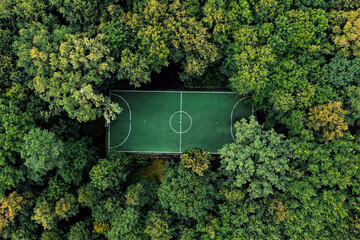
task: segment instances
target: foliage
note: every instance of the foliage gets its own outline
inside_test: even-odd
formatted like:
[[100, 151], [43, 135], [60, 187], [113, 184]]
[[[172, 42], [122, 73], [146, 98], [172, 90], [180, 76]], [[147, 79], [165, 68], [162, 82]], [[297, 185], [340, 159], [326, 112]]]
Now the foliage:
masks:
[[7, 28], [5, 27], [14, 28], [20, 28], [29, 22], [41, 20], [42, 17], [46, 18], [45, 12], [48, 6], [47, 7], [46, 1], [42, 1], [32, 0], [28, 1], [18, 0], [6, 0], [1, 2], [0, 8], [0, 12], [1, 26]]
[[60, 218], [68, 220], [68, 218], [76, 215], [78, 211], [78, 208], [76, 199], [74, 195], [66, 193], [64, 197], [60, 199], [59, 200], [56, 204], [55, 208], [55, 212]]
[[[108, 1], [60, 0], [1, 0], [0, 6], [0, 146], [0, 238], [17, 240], [58, 239], [122, 239], [126, 240], [167, 239], [360, 239], [360, 179], [359, 175], [360, 153], [360, 0], [112, 0]], [[235, 123], [236, 141], [223, 146], [219, 156], [211, 156], [206, 150], [192, 149], [179, 155], [127, 154], [105, 151], [102, 126], [116, 117], [122, 110], [106, 96], [110, 90], [140, 88], [144, 90], [175, 88], [191, 88], [225, 90], [232, 89], [238, 96], [250, 96], [246, 101], [252, 105], [260, 123], [253, 118]]]
[[109, 228], [109, 224], [107, 223], [98, 222], [94, 222], [94, 228], [93, 232], [100, 234], [101, 234], [105, 233], [108, 229]]
[[141, 239], [141, 229], [139, 225], [139, 213], [135, 209], [130, 207], [131, 208], [127, 208], [120, 212], [116, 215], [114, 217], [111, 221], [111, 225], [110, 229], [106, 232], [108, 239], [123, 239], [127, 240], [134, 239]]
[[346, 97], [347, 97], [344, 102], [344, 106], [347, 112], [346, 119], [347, 123], [351, 126], [355, 125], [359, 126], [360, 124], [359, 120], [360, 118], [360, 86], [356, 86], [352, 85], [354, 86], [349, 86], [346, 90]]
[[290, 211], [288, 210], [288, 206], [281, 201], [274, 199], [271, 203], [269, 207], [269, 212], [274, 216], [274, 220], [277, 224], [281, 222], [282, 221], [284, 221], [289, 218], [290, 214]]
[[60, 233], [59, 235], [58, 231], [54, 230], [49, 230], [51, 231], [44, 231], [41, 235], [41, 240], [61, 240]]
[[158, 185], [158, 184], [153, 181], [149, 181], [146, 179], [144, 179], [127, 187], [127, 189], [125, 193], [126, 205], [129, 206], [136, 208], [140, 208], [145, 206], [150, 207], [154, 204], [154, 202], [156, 195], [153, 193], [157, 191]]
[[204, 15], [203, 22], [212, 29], [212, 37], [214, 41], [218, 43], [222, 46], [230, 41], [230, 37], [232, 32], [243, 24], [249, 24], [252, 22], [253, 18], [248, 1], [232, 1], [214, 0], [206, 1], [206, 2], [203, 8]]
[[27, 199], [20, 195], [16, 192], [14, 191], [7, 196], [0, 199], [0, 229], [0, 234], [2, 234], [3, 230], [9, 223], [14, 221], [15, 217], [20, 213], [27, 202]]
[[[51, 6], [54, 6], [61, 13], [68, 23], [70, 23], [73, 28], [80, 30], [86, 30], [90, 32], [95, 26], [95, 23], [99, 21], [101, 1], [95, 1], [87, 2], [89, 1], [63, 0], [50, 0], [49, 2]], [[80, 25], [83, 27], [79, 29]]]
[[119, 155], [109, 159], [99, 159], [97, 164], [91, 169], [89, 174], [93, 185], [100, 190], [104, 190], [118, 186], [125, 181], [129, 173], [126, 167], [128, 163], [129, 159], [126, 155]]
[[[300, 178], [289, 185], [289, 190], [292, 196], [291, 204], [297, 205], [292, 212], [296, 214], [292, 218], [297, 227], [289, 226], [290, 234], [302, 236], [312, 236], [317, 238], [335, 236], [342, 236], [348, 239], [356, 238], [354, 234], [348, 230], [349, 226], [345, 219], [351, 219], [353, 211], [359, 207], [359, 203], [355, 196], [359, 190], [358, 167], [359, 160], [358, 157], [359, 145], [359, 141], [349, 134], [346, 133], [342, 139], [335, 140], [331, 141], [326, 144], [318, 144], [310, 138], [301, 142], [301, 147], [297, 150], [296, 154], [304, 167]], [[308, 226], [318, 226], [311, 231], [307, 231]]]
[[40, 203], [34, 208], [34, 214], [31, 219], [35, 221], [37, 223], [42, 225], [44, 229], [51, 229], [55, 227], [56, 227], [57, 221], [57, 216], [55, 212], [53, 210], [54, 207], [53, 204], [49, 203], [49, 202], [45, 200]]
[[247, 95], [253, 93], [259, 93], [266, 85], [269, 80], [269, 69], [275, 64], [276, 60], [271, 47], [267, 45], [258, 45], [258, 35], [257, 30], [250, 26], [246, 26], [239, 29], [235, 34], [235, 42], [230, 46], [231, 54], [226, 61], [227, 65], [226, 74], [230, 76], [230, 85], [239, 95]]
[[357, 9], [357, 11], [350, 11], [346, 12], [342, 11], [331, 11], [329, 17], [332, 28], [332, 32], [330, 35], [330, 40], [327, 46], [326, 51], [330, 53], [338, 55], [342, 57], [360, 57], [360, 37], [357, 33], [360, 25], [360, 9]]
[[196, 149], [190, 149], [181, 155], [181, 164], [186, 168], [190, 168], [196, 173], [200, 176], [204, 176], [204, 171], [209, 168], [211, 158], [210, 153], [204, 150]]
[[206, 216], [210, 210], [214, 210], [215, 206], [215, 201], [217, 194], [212, 183], [215, 179], [216, 175], [214, 173], [210, 173], [203, 177], [199, 176], [195, 173], [181, 166], [175, 166], [172, 164], [168, 164], [165, 169], [163, 179], [158, 191], [158, 196], [162, 206], [166, 209], [169, 208], [174, 212], [185, 217], [191, 217], [196, 219], [200, 219]]
[[126, 49], [122, 51], [122, 61], [119, 66], [119, 70], [118, 77], [120, 79], [125, 78], [130, 80], [130, 83], [136, 87], [140, 87], [140, 82], [146, 83], [150, 82], [150, 74], [151, 72], [146, 60], [143, 56], [134, 54], [128, 49]]
[[15, 44], [19, 50], [18, 54], [19, 58], [19, 66], [28, 69], [28, 73], [33, 79], [31, 86], [45, 100], [51, 103], [51, 108], [61, 108], [67, 112], [71, 118], [75, 118], [81, 122], [92, 120], [102, 115], [108, 120], [113, 119], [121, 110], [116, 104], [108, 101], [107, 98], [97, 92], [92, 85], [99, 86], [114, 70], [113, 60], [109, 55], [109, 49], [103, 44], [104, 36], [100, 34], [93, 38], [84, 37], [80, 34], [68, 34], [69, 30], [67, 28], [57, 29], [52, 32], [50, 28], [38, 23], [33, 23], [31, 26], [20, 31], [21, 39]]
[[149, 235], [151, 239], [162, 240], [169, 240], [173, 238], [172, 234], [173, 230], [169, 226], [168, 222], [162, 218], [161, 214], [156, 213], [154, 212], [150, 212], [147, 222], [147, 226], [144, 232]]
[[[23, 143], [23, 139], [25, 134], [34, 127], [34, 118], [30, 112], [26, 111], [26, 105], [25, 105], [17, 99], [10, 99], [4, 96], [0, 95], [0, 138], [1, 148], [15, 152], [19, 152], [22, 147]], [[23, 97], [24, 92], [18, 97]]]
[[355, 10], [359, 8], [360, 7], [360, 3], [358, 1], [354, 0], [331, 0], [329, 5], [333, 8], [337, 10]]
[[236, 187], [243, 188], [247, 191], [252, 199], [262, 197], [266, 197], [270, 194], [274, 194], [274, 190], [285, 190], [287, 184], [290, 179], [290, 161], [292, 160], [294, 151], [296, 147], [282, 135], [276, 133], [273, 129], [269, 131], [264, 131], [262, 126], [256, 121], [254, 116], [252, 116], [249, 123], [244, 119], [235, 124], [236, 134], [236, 143], [227, 144], [219, 151], [221, 156], [221, 168], [224, 174], [227, 178], [227, 184], [234, 184]]
[[64, 147], [65, 149], [62, 155], [63, 161], [63, 166], [58, 170], [58, 174], [62, 177], [65, 182], [70, 183], [75, 185], [79, 185], [83, 179], [85, 171], [90, 163], [94, 162], [95, 150], [91, 145], [91, 140], [88, 138], [82, 138], [78, 140], [71, 138], [67, 140], [69, 141], [64, 142]]
[[114, 58], [119, 59], [121, 55], [123, 50], [126, 48], [130, 48], [132, 44], [128, 40], [130, 37], [130, 33], [127, 26], [125, 25], [121, 19], [113, 19], [112, 21], [107, 23], [105, 27], [103, 29], [103, 33], [104, 31], [106, 41], [106, 45], [110, 50], [111, 54]]
[[345, 120], [346, 110], [342, 109], [342, 102], [329, 102], [329, 103], [317, 106], [309, 109], [309, 115], [307, 125], [316, 131], [322, 131], [321, 139], [326, 142], [338, 138], [340, 138], [344, 135], [344, 131], [348, 130], [348, 125]]
[[279, 34], [289, 45], [290, 51], [294, 51], [297, 49], [307, 49], [311, 51], [316, 50], [320, 46], [321, 40], [325, 38], [326, 34], [324, 33], [328, 26], [328, 21], [325, 15], [325, 11], [319, 9], [309, 11], [293, 10], [286, 12], [284, 19], [276, 19], [279, 21], [277, 30]]
[[161, 182], [162, 177], [165, 166], [164, 159], [158, 158], [154, 157], [156, 158], [147, 159], [151, 161], [150, 162], [148, 166], [142, 168], [139, 172], [142, 176], [146, 176], [149, 180], [155, 180], [159, 182]]
[[195, 76], [202, 76], [209, 65], [217, 59], [218, 55], [218, 51], [215, 45], [208, 40], [209, 36], [206, 27], [204, 27], [202, 23], [191, 17], [186, 12], [184, 6], [177, 0], [169, 6], [170, 16], [165, 23], [167, 28], [172, 30], [170, 33], [172, 37], [171, 39], [172, 47], [171, 49], [172, 53], [172, 58], [175, 63], [180, 62], [180, 60], [185, 72], [180, 74], [180, 79], [185, 80]]
[[25, 159], [25, 164], [29, 169], [29, 178], [37, 182], [41, 182], [42, 177], [49, 171], [56, 167], [61, 168], [63, 164], [61, 154], [64, 148], [64, 144], [56, 138], [55, 134], [46, 130], [41, 130], [40, 128], [36, 128], [29, 131], [29, 133], [24, 136], [24, 144], [21, 153], [22, 158]]
[[360, 83], [359, 79], [360, 77], [360, 61], [359, 59], [349, 60], [348, 59], [343, 57], [335, 56], [328, 65], [330, 74], [329, 75], [329, 83], [330, 83], [336, 88], [344, 88], [355, 83]]

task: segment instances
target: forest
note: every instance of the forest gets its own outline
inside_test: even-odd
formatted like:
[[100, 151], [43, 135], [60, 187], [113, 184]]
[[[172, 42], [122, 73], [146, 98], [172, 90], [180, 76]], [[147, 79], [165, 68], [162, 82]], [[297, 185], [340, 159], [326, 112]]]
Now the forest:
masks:
[[[67, 0], [0, 0], [0, 235], [2, 239], [25, 240], [86, 240], [96, 239], [123, 240], [216, 239], [360, 239], [360, 0]], [[205, 149], [190, 149], [180, 155], [153, 155], [127, 154], [105, 150], [105, 123], [120, 117], [122, 109], [107, 98], [111, 89], [234, 91], [240, 96], [252, 96], [246, 101], [253, 106], [256, 116], [236, 122], [236, 142], [225, 144], [219, 151], [219, 155], [212, 155]]]

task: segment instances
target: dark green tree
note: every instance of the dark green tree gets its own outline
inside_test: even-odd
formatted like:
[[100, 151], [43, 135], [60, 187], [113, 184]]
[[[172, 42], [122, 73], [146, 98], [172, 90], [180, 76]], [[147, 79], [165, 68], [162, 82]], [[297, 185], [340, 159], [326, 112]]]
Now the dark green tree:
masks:
[[130, 172], [127, 167], [130, 165], [131, 161], [126, 155], [120, 154], [112, 153], [111, 157], [104, 159], [99, 159], [98, 163], [91, 169], [89, 175], [90, 175], [91, 183], [98, 189], [103, 191], [110, 188], [119, 187], [125, 182]]
[[216, 209], [215, 201], [217, 197], [217, 193], [213, 183], [216, 177], [216, 174], [212, 172], [208, 172], [205, 176], [200, 176], [188, 169], [184, 168], [184, 167], [169, 163], [165, 169], [161, 184], [158, 191], [158, 196], [163, 208], [168, 209], [181, 216], [199, 219], [203, 218], [212, 211]]
[[221, 168], [222, 172], [227, 178], [227, 184], [233, 184], [237, 187], [246, 190], [252, 199], [256, 198], [265, 197], [271, 194], [274, 194], [276, 190], [285, 190], [287, 183], [291, 180], [290, 175], [290, 162], [294, 157], [294, 153], [296, 146], [281, 134], [277, 134], [274, 130], [264, 131], [262, 126], [256, 121], [253, 115], [248, 123], [245, 118], [235, 124], [236, 134], [236, 143], [227, 144], [219, 151], [221, 158]]
[[169, 225], [168, 221], [163, 218], [167, 218], [163, 216], [162, 215], [155, 212], [149, 212], [149, 214], [148, 218], [146, 222], [146, 228], [144, 232], [150, 236], [150, 239], [155, 240], [169, 240], [173, 238], [173, 233], [174, 229], [172, 229]]
[[64, 150], [64, 143], [57, 139], [54, 133], [38, 128], [36, 128], [29, 131], [24, 137], [24, 143], [21, 152], [21, 157], [25, 160], [25, 164], [28, 169], [28, 177], [33, 180], [40, 183], [42, 182], [42, 177], [46, 175], [48, 171], [49, 171], [55, 168], [61, 168], [63, 165], [63, 159], [61, 154]]

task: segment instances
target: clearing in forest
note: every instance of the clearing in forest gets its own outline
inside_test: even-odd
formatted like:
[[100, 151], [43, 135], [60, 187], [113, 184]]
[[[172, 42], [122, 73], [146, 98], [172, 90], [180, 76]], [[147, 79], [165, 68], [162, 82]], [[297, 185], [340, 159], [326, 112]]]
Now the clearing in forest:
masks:
[[244, 102], [246, 98], [239, 98], [234, 92], [210, 92], [188, 91], [152, 91], [113, 90], [109, 92], [111, 101], [118, 103], [123, 110], [116, 120], [110, 122], [107, 134], [107, 146], [109, 151], [116, 151], [136, 153], [179, 154], [191, 148], [200, 148], [215, 153], [226, 143], [233, 142], [235, 138], [234, 123], [242, 118], [248, 118], [252, 113], [252, 107]]

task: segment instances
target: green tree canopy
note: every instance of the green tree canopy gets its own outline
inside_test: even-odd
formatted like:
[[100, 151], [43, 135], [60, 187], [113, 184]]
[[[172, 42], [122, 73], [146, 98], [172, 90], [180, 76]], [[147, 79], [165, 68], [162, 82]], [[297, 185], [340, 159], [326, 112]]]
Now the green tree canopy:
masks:
[[327, 142], [337, 138], [341, 138], [346, 130], [348, 130], [348, 125], [345, 119], [346, 110], [342, 109], [342, 102], [329, 102], [329, 103], [317, 106], [313, 108], [310, 108], [309, 112], [309, 116], [307, 124], [309, 128], [313, 129], [316, 131], [322, 131], [320, 138], [324, 141]]
[[281, 134], [277, 134], [274, 130], [264, 131], [262, 126], [256, 121], [253, 115], [248, 123], [244, 118], [235, 124], [236, 134], [236, 143], [227, 144], [219, 151], [221, 156], [221, 169], [227, 180], [227, 184], [233, 184], [238, 187], [247, 191], [251, 198], [255, 198], [266, 197], [270, 194], [274, 194], [275, 190], [285, 190], [287, 184], [290, 179], [290, 162], [294, 157], [294, 151], [296, 147], [293, 143], [288, 140]]
[[109, 78], [114, 69], [113, 60], [109, 53], [109, 49], [103, 44], [104, 36], [100, 34], [93, 38], [86, 37], [81, 34], [72, 35], [69, 28], [53, 29], [39, 23], [32, 23], [26, 28], [20, 30], [20, 40], [15, 44], [18, 49], [18, 54], [19, 58], [18, 65], [27, 69], [27, 72], [33, 79], [30, 85], [43, 99], [50, 103], [50, 108], [59, 108], [64, 110], [68, 113], [70, 117], [76, 119], [81, 122], [93, 120], [102, 115], [108, 120], [113, 119], [121, 110], [115, 103], [111, 103], [105, 96], [97, 91], [94, 87], [98, 87], [103, 83], [104, 79]]
[[204, 171], [206, 171], [210, 166], [210, 160], [212, 160], [209, 152], [204, 150], [196, 149], [190, 149], [181, 155], [181, 163], [183, 167], [192, 169], [192, 170], [200, 176], [204, 176]]
[[164, 175], [158, 191], [158, 196], [162, 206], [166, 209], [168, 208], [175, 213], [185, 217], [189, 217], [197, 219], [200, 219], [204, 217], [211, 211], [215, 210], [215, 201], [217, 194], [215, 187], [211, 184], [215, 181], [216, 175], [210, 171], [204, 176], [200, 176], [192, 171], [181, 166], [177, 166], [173, 164], [168, 164], [164, 171]]
[[91, 183], [97, 188], [101, 190], [105, 190], [111, 188], [117, 187], [121, 185], [121, 183], [125, 182], [129, 173], [128, 167], [131, 161], [128, 157], [124, 155], [120, 155], [112, 154], [110, 158], [106, 159], [99, 159], [98, 163], [91, 169], [89, 175], [90, 175]]
[[36, 128], [29, 131], [24, 137], [24, 144], [21, 151], [21, 157], [25, 160], [25, 164], [29, 171], [29, 178], [37, 182], [42, 182], [42, 177], [49, 171], [57, 167], [58, 168], [62, 167], [63, 163], [63, 159], [61, 154], [64, 150], [64, 143], [57, 139], [54, 133], [38, 128]]

